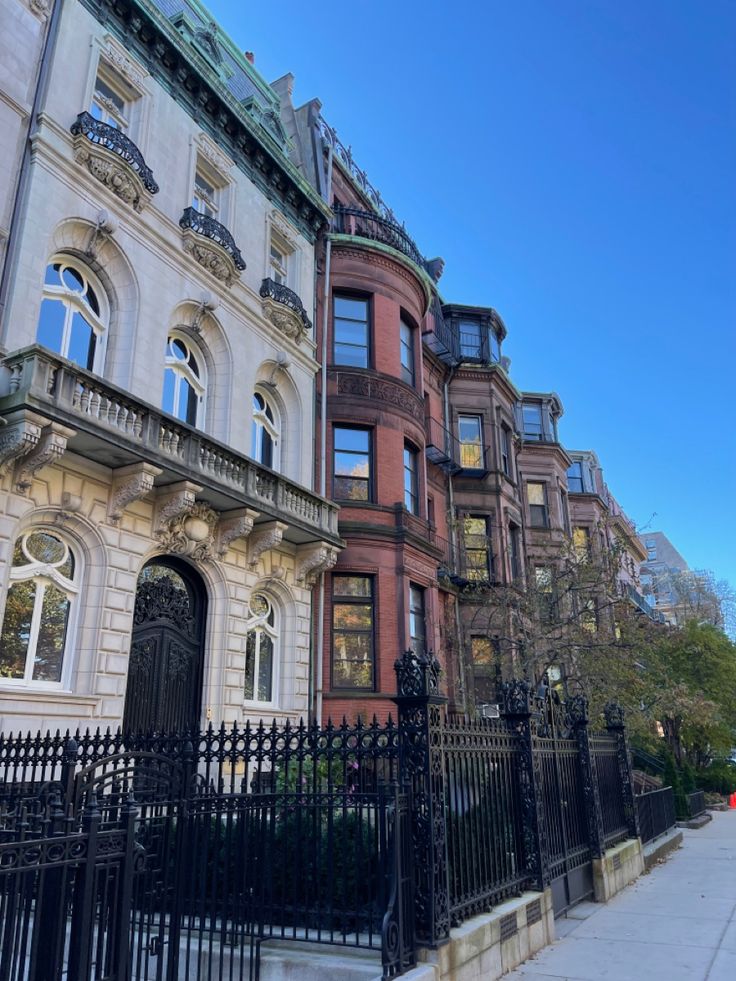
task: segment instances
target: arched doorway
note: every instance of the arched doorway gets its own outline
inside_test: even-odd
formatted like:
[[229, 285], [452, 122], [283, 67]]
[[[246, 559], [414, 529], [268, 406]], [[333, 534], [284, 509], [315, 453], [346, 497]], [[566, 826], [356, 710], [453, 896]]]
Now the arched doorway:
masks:
[[199, 726], [200, 721], [204, 653], [204, 630], [206, 614], [206, 593], [201, 577], [185, 563], [172, 557], [157, 557], [146, 564], [139, 577], [137, 585], [123, 725], [126, 731], [148, 730], [169, 731]]

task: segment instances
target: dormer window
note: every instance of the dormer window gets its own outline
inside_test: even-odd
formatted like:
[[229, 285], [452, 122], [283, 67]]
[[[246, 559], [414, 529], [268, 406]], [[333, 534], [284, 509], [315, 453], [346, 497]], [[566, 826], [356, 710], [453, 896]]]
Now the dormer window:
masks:
[[482, 360], [482, 332], [480, 323], [469, 321], [461, 321], [459, 325], [459, 338], [461, 359]]

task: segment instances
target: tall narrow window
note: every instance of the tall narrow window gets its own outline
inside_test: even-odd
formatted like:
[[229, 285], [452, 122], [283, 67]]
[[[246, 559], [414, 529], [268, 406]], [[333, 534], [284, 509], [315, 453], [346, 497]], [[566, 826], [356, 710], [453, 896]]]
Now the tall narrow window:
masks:
[[576, 460], [567, 471], [567, 478], [568, 488], [570, 493], [581, 493], [585, 491], [582, 462]]
[[482, 360], [482, 329], [480, 323], [469, 321], [461, 321], [459, 324], [459, 338], [461, 359]]
[[580, 562], [587, 562], [590, 558], [590, 549], [591, 545], [590, 532], [587, 527], [578, 526], [573, 528], [573, 547], [576, 558]]
[[487, 517], [469, 515], [464, 517], [462, 522], [463, 544], [465, 559], [465, 577], [469, 580], [479, 582], [488, 582], [492, 577], [492, 561]]
[[527, 482], [527, 494], [530, 511], [531, 526], [537, 528], [545, 528], [549, 527], [549, 519], [545, 484], [541, 482]]
[[417, 585], [410, 584], [409, 622], [410, 644], [412, 650], [417, 654], [424, 654], [426, 650], [426, 629], [425, 606], [425, 590]]
[[36, 530], [23, 534], [15, 544], [0, 641], [0, 682], [45, 686], [59, 685], [64, 677], [65, 658], [70, 648], [69, 630], [74, 606], [79, 590], [78, 564], [66, 541], [55, 532]]
[[200, 213], [209, 217], [216, 218], [218, 213], [218, 190], [213, 181], [209, 180], [201, 170], [197, 169], [195, 177], [192, 199], [192, 207]]
[[512, 473], [511, 468], [511, 444], [510, 431], [507, 426], [502, 425], [500, 429], [501, 453], [502, 471], [507, 477], [511, 477]]
[[267, 596], [257, 594], [252, 597], [249, 605], [250, 611], [246, 641], [246, 657], [244, 691], [244, 700], [262, 703], [271, 703], [275, 701], [275, 678], [277, 662], [277, 651], [278, 635], [275, 609]]
[[270, 244], [269, 260], [270, 262], [270, 277], [275, 283], [286, 286], [288, 278], [288, 254], [273, 237]]
[[334, 364], [365, 368], [369, 367], [369, 332], [368, 301], [364, 299], [335, 295], [333, 300], [334, 328]]
[[514, 524], [509, 524], [509, 549], [510, 569], [511, 577], [513, 581], [520, 579], [522, 574], [521, 562], [520, 539], [520, 530], [518, 526]]
[[546, 566], [537, 566], [534, 571], [537, 596], [538, 610], [540, 618], [543, 622], [548, 622], [555, 619], [556, 606], [554, 592], [552, 567]]
[[472, 415], [459, 415], [458, 420], [458, 430], [460, 449], [460, 464], [463, 469], [478, 470], [483, 469], [484, 459], [482, 440], [482, 421], [480, 416]]
[[256, 391], [253, 396], [252, 437], [252, 451], [253, 459], [265, 466], [275, 470], [279, 470], [279, 458], [280, 430], [277, 412], [268, 398], [260, 392]]
[[401, 370], [402, 380], [413, 386], [415, 382], [414, 332], [411, 326], [402, 318], [400, 322]]
[[404, 480], [404, 505], [411, 514], [419, 515], [418, 470], [418, 453], [410, 446], [405, 443], [403, 454]]
[[108, 313], [103, 290], [89, 271], [76, 261], [72, 261], [62, 256], [53, 260], [47, 267], [45, 277], [41, 307], [36, 335], [38, 343], [90, 371], [101, 373], [104, 357], [104, 349]]
[[542, 417], [542, 406], [538, 403], [524, 403], [522, 408], [523, 428], [523, 433], [524, 439], [539, 441], [543, 441], [544, 437], [544, 433]]
[[192, 341], [178, 332], [173, 332], [168, 336], [165, 364], [162, 406], [163, 410], [190, 425], [202, 427], [204, 420], [204, 404], [206, 385], [204, 359]]
[[335, 500], [360, 501], [369, 501], [371, 497], [371, 456], [370, 447], [371, 435], [369, 430], [351, 427], [334, 426], [334, 472], [333, 486]]
[[332, 687], [336, 689], [349, 689], [372, 690], [374, 686], [374, 602], [372, 577], [357, 575], [333, 575]]

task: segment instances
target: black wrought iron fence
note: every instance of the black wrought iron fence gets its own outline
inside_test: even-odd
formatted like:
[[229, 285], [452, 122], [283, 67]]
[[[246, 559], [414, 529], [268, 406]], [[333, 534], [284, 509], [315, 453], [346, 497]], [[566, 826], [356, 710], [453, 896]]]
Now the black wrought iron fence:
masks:
[[676, 826], [676, 817], [674, 793], [672, 787], [665, 787], [660, 789], [637, 795], [635, 799], [642, 843], [647, 843], [654, 840]]
[[[407, 652], [396, 664], [398, 722], [221, 726], [200, 732], [126, 734], [106, 732], [0, 738], [0, 868], [0, 981], [27, 981], [21, 964], [36, 956], [51, 958], [42, 981], [73, 977], [79, 981], [146, 981], [153, 977], [253, 979], [266, 938], [380, 949], [384, 977], [395, 976], [414, 963], [416, 946], [441, 944], [455, 925], [525, 889], [551, 886], [556, 909], [562, 910], [592, 891], [591, 861], [624, 835], [637, 835], [637, 817], [622, 713], [612, 706], [605, 734], [590, 734], [586, 701], [578, 696], [564, 702], [556, 692], [535, 693], [527, 681], [509, 682], [499, 691], [500, 719], [471, 719], [449, 716], [439, 688], [439, 666], [435, 658]], [[18, 847], [32, 839], [39, 857], [20, 869]]]
[[701, 790], [686, 794], [686, 797], [689, 817], [694, 818], [706, 812], [706, 806], [705, 795], [704, 791]]

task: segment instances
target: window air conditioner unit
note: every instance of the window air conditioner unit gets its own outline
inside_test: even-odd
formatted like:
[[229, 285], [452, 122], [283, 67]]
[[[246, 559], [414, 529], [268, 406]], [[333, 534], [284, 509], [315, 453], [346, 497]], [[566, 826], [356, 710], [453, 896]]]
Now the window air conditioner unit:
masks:
[[493, 719], [500, 717], [500, 709], [498, 703], [485, 703], [478, 706], [478, 713], [482, 718]]

